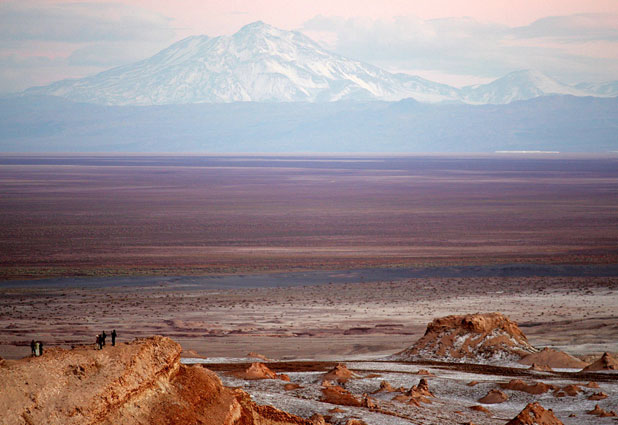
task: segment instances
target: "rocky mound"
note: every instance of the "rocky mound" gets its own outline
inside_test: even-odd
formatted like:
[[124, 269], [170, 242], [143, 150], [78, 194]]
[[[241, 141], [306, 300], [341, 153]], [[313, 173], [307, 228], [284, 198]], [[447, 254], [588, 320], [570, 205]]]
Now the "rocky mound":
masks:
[[607, 411], [603, 409], [597, 404], [596, 404], [594, 409], [586, 412], [587, 414], [591, 415], [595, 415], [601, 417], [614, 417], [618, 416], [615, 411]]
[[508, 399], [508, 395], [505, 393], [497, 389], [492, 389], [483, 397], [478, 400], [480, 403], [487, 404], [496, 404], [504, 402]]
[[542, 350], [540, 352], [529, 354], [520, 360], [519, 363], [526, 365], [532, 365], [534, 364], [546, 366], [550, 368], [582, 368], [586, 366], [586, 363], [566, 353], [546, 347]]
[[413, 346], [393, 356], [397, 360], [411, 360], [421, 358], [428, 358], [449, 361], [468, 361], [483, 362], [501, 360], [518, 360], [527, 355], [539, 351], [531, 345], [516, 323], [499, 313], [491, 313], [487, 314], [475, 314], [460, 316], [448, 316], [435, 319], [428, 325], [424, 336], [417, 341]]
[[358, 399], [351, 393], [347, 390], [339, 386], [335, 385], [325, 385], [322, 389], [322, 396], [321, 401], [328, 403], [341, 405], [348, 406], [360, 407], [363, 403]]
[[410, 388], [406, 395], [416, 397], [435, 397], [433, 393], [429, 389], [428, 383], [427, 383], [426, 379], [420, 379], [419, 384]]
[[248, 368], [242, 373], [240, 375], [241, 378], [249, 380], [270, 379], [277, 379], [277, 374], [262, 363], [252, 363], [249, 368]]
[[613, 356], [606, 352], [601, 356], [601, 358], [589, 365], [582, 369], [582, 372], [599, 371], [618, 371], [618, 362]]
[[153, 337], [94, 351], [89, 345], [71, 350], [49, 349], [44, 356], [7, 362], [0, 369], [0, 380], [3, 384], [3, 390], [0, 394], [0, 409], [3, 413], [3, 425], [43, 424], [54, 425], [100, 424], [121, 425], [186, 423], [208, 425], [289, 425], [311, 425], [310, 421], [267, 406], [256, 405], [244, 391], [225, 388], [214, 373], [200, 366], [180, 365], [181, 347], [168, 338]]
[[542, 407], [539, 403], [530, 403], [513, 419], [505, 425], [563, 425], [563, 422], [556, 418], [551, 409], [547, 410]]
[[357, 376], [349, 370], [345, 364], [339, 363], [334, 368], [323, 375], [324, 380], [336, 381], [340, 383], [344, 383], [348, 380]]
[[525, 392], [531, 394], [539, 395], [548, 392], [548, 391], [557, 389], [557, 387], [553, 385], [540, 382], [527, 383], [522, 380], [518, 379], [513, 379], [507, 383], [501, 383], [500, 386], [501, 388], [516, 391]]

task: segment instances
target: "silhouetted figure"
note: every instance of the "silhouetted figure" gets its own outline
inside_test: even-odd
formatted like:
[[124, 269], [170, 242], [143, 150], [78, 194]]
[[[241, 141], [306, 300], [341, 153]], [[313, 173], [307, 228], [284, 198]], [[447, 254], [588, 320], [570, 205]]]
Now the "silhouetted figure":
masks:
[[106, 334], [104, 330], [101, 335], [101, 337], [102, 345], [105, 346], [105, 343], [107, 335]]
[[117, 335], [115, 330], [116, 329], [112, 330], [111, 336], [112, 346], [115, 346], [116, 337]]
[[31, 350], [31, 354], [32, 356], [36, 356], [35, 346], [35, 342], [33, 339], [30, 344]]
[[38, 343], [39, 343], [39, 354], [40, 356], [43, 355], [43, 344], [40, 340]]

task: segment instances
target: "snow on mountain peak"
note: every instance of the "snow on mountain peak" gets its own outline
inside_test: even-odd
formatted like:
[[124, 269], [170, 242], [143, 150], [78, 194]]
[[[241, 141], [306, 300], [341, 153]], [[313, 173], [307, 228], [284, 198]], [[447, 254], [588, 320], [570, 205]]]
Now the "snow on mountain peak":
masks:
[[115, 105], [135, 104], [142, 105], [249, 101], [266, 102], [361, 100], [380, 100], [395, 101], [410, 97], [422, 102], [459, 101], [470, 103], [503, 103], [550, 94], [588, 95], [585, 90], [564, 85], [536, 71], [517, 71], [488, 84], [460, 89], [404, 74], [393, 74], [374, 66], [340, 56], [324, 49], [308, 37], [298, 32], [282, 30], [262, 22], [258, 21], [246, 25], [233, 35], [213, 37], [202, 35], [188, 37], [175, 43], [151, 57], [133, 64], [119, 67], [82, 79], [59, 81], [48, 86], [29, 89], [25, 93], [61, 96], [74, 101]]
[[510, 73], [488, 84], [464, 87], [461, 92], [463, 100], [468, 103], [477, 104], [484, 104], [489, 103], [494, 104], [507, 103], [518, 100], [524, 100], [540, 96], [556, 94], [563, 95], [585, 96], [590, 94], [584, 91], [559, 82], [538, 71], [532, 70], [518, 70]]

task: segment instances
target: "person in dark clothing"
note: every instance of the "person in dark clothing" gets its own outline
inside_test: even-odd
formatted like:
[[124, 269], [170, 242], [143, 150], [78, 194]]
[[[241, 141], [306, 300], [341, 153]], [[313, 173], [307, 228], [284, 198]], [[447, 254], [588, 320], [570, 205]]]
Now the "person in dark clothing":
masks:
[[43, 355], [43, 344], [40, 340], [39, 343], [39, 355]]
[[31, 350], [31, 354], [32, 356], [36, 356], [35, 343], [35, 342], [33, 339], [30, 344]]
[[102, 345], [105, 346], [105, 341], [107, 336], [104, 330], [101, 335], [101, 337]]
[[116, 329], [112, 330], [111, 336], [112, 346], [115, 346], [116, 337], [117, 335], [115, 330]]

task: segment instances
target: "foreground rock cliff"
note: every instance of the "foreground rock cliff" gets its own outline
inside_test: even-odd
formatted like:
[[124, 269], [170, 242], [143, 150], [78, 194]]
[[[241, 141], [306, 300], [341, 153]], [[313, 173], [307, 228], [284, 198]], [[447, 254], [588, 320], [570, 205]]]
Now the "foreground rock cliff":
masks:
[[167, 337], [151, 337], [97, 351], [90, 347], [80, 347], [72, 350], [50, 349], [41, 357], [3, 362], [0, 366], [0, 380], [3, 384], [0, 394], [0, 409], [3, 425], [42, 424], [113, 424], [117, 425], [142, 424], [271, 425], [311, 425], [310, 421], [267, 406], [256, 405], [244, 391], [225, 388], [214, 373], [202, 367], [180, 365], [181, 346]]

